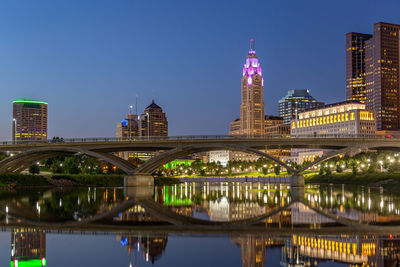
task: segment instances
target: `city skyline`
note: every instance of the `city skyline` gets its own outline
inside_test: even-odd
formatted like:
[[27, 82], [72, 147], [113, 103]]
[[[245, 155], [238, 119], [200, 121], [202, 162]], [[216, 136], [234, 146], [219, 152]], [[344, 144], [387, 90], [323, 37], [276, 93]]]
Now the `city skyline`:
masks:
[[[3, 76], [0, 82], [4, 92], [0, 105], [0, 139], [11, 140], [12, 113], [12, 100], [25, 98], [49, 102], [49, 136], [78, 137], [113, 136], [115, 132], [115, 122], [135, 104], [135, 97], [139, 94], [140, 111], [154, 98], [168, 115], [170, 124], [170, 135], [201, 134], [227, 134], [230, 122], [239, 116], [241, 67], [243, 59], [243, 54], [247, 53], [249, 38], [257, 40], [257, 52], [263, 63], [265, 113], [277, 115], [279, 98], [292, 88], [308, 88], [316, 99], [329, 103], [345, 100], [346, 88], [345, 61], [345, 35], [349, 32], [371, 32], [371, 25], [381, 21], [400, 24], [394, 9], [399, 5], [394, 1], [387, 1], [387, 6], [381, 6], [370, 1], [364, 2], [359, 15], [352, 17], [351, 7], [359, 6], [360, 0], [349, 4], [344, 1], [332, 4], [314, 2], [306, 3], [282, 3], [268, 4], [257, 1], [258, 9], [254, 11], [254, 21], [236, 20], [244, 7], [238, 1], [232, 2], [230, 13], [225, 11], [223, 1], [214, 4], [207, 2], [199, 6], [178, 1], [172, 6], [161, 3], [153, 7], [152, 15], [139, 13], [151, 7], [145, 3], [135, 4], [124, 2], [112, 6], [100, 1], [95, 7], [89, 4], [64, 5], [59, 3], [51, 5], [34, 5], [27, 2], [24, 7], [8, 2], [3, 9], [4, 15], [2, 19], [13, 24], [12, 28], [1, 26], [0, 32], [9, 37], [1, 46]], [[207, 21], [197, 14], [198, 8], [209, 13]], [[61, 8], [65, 11], [58, 17], [52, 14]], [[94, 122], [97, 117], [102, 117], [102, 124]], [[338, 14], [343, 14], [343, 21], [337, 21]], [[75, 16], [84, 13], [88, 16]], [[223, 110], [219, 103], [224, 103]]]

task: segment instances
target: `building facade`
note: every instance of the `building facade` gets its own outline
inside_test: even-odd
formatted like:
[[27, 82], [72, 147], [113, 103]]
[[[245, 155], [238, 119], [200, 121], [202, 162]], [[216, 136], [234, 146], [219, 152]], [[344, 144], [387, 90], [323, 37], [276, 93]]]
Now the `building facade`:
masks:
[[12, 127], [13, 131], [13, 140], [25, 140], [38, 141], [47, 140], [47, 133], [48, 103], [40, 101], [22, 100], [13, 101], [13, 123]]
[[210, 163], [212, 162], [219, 163], [224, 167], [226, 167], [230, 159], [230, 151], [224, 150], [217, 150], [213, 151], [210, 151], [209, 154], [208, 158]]
[[117, 138], [121, 138], [125, 139], [130, 138], [137, 136], [139, 136], [139, 120], [138, 115], [134, 114], [127, 114], [126, 118], [117, 124], [116, 135]]
[[168, 136], [168, 123], [166, 115], [163, 111], [161, 107], [156, 104], [154, 100], [149, 106], [145, 108], [143, 113], [140, 117], [140, 121], [139, 125], [140, 131], [140, 136]]
[[255, 44], [254, 39], [250, 39], [250, 49], [243, 68], [243, 73], [241, 83], [241, 95], [240, 118], [231, 123], [230, 135], [260, 136], [264, 135], [264, 115], [265, 109], [263, 97], [263, 81], [261, 65], [255, 51]]
[[[367, 110], [373, 110], [376, 116], [377, 131], [396, 131], [400, 130], [400, 74], [400, 58], [399, 60], [400, 49], [399, 45], [400, 25], [380, 22], [374, 25], [374, 30], [373, 35], [354, 33], [347, 34], [347, 36], [353, 36], [353, 46], [346, 52], [347, 78], [347, 94], [349, 100], [350, 90], [354, 90], [352, 99], [356, 99], [357, 94], [362, 95], [363, 84], [365, 84], [365, 101]], [[362, 77], [365, 76], [365, 83]]]
[[366, 103], [366, 59], [368, 58], [366, 54], [367, 48], [369, 46], [369, 42], [373, 35], [352, 32], [346, 34], [346, 99], [358, 101], [362, 103]]
[[325, 104], [322, 102], [318, 102], [315, 98], [310, 95], [309, 90], [305, 89], [296, 89], [292, 90], [289, 90], [286, 96], [285, 96], [279, 100], [279, 116], [283, 118], [284, 124], [289, 125], [291, 121], [296, 115], [296, 109], [298, 114], [303, 111], [308, 109], [321, 107]]
[[291, 127], [291, 135], [295, 137], [300, 136], [312, 136], [317, 137], [330, 136], [334, 136], [338, 135], [343, 136], [374, 136], [376, 133], [376, 125], [374, 113], [365, 109], [365, 105], [356, 101], [346, 101], [344, 102], [334, 103], [321, 108], [316, 108], [299, 113], [297, 120], [292, 120]]

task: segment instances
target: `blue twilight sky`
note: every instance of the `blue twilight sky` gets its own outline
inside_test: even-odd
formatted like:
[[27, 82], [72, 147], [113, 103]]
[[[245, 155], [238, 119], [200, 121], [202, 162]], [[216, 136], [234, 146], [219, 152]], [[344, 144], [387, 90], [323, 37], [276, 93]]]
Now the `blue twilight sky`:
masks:
[[264, 93], [267, 114], [277, 114], [277, 101], [291, 88], [308, 88], [317, 100], [331, 102], [345, 100], [345, 33], [352, 31], [371, 33], [375, 22], [382, 21], [400, 24], [400, 1], [337, 0], [333, 1], [309, 0], [283, 0], [279, 1], [263, 0], [244, 1], [226, 0], [205, 0], [199, 1], [177, 0], [120, 0], [114, 1], [104, 0], [74, 0], [62, 1], [46, 0], [26, 1], [3, 0], [0, 5], [0, 140], [11, 139], [12, 100], [24, 98], [49, 101], [49, 136], [75, 137], [80, 136], [90, 137], [114, 136], [117, 122], [123, 119], [137, 95], [139, 112], [154, 99], [167, 113], [170, 135], [205, 134], [226, 134], [231, 120], [239, 116], [240, 96], [240, 80], [251, 37], [256, 38], [256, 50], [261, 61], [265, 82]]

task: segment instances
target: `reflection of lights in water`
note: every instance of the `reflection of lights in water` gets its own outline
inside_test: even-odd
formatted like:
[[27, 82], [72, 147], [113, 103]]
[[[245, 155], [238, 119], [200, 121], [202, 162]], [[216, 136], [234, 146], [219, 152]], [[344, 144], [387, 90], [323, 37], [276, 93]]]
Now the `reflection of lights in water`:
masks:
[[384, 205], [384, 201], [382, 199], [380, 203], [380, 208], [382, 209]]
[[369, 197], [368, 202], [368, 209], [372, 208], [371, 207], [371, 199]]
[[266, 195], [264, 195], [264, 200], [263, 198], [265, 204], [266, 202], [267, 204], [267, 200], [268, 200]]
[[62, 199], [60, 198], [59, 202], [59, 206], [62, 207]]

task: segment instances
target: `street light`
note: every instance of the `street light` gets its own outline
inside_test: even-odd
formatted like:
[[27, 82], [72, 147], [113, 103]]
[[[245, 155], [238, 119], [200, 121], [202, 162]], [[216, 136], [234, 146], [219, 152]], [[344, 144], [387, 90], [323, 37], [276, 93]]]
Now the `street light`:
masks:
[[132, 114], [132, 110], [133, 106], [131, 105], [130, 104], [129, 109], [130, 109], [128, 121], [129, 129], [129, 140], [131, 140], [131, 124]]
[[140, 136], [142, 136], [142, 118], [147, 116], [147, 135], [149, 139], [150, 135], [150, 119], [149, 112], [147, 112], [143, 114], [140, 117]]
[[16, 132], [17, 128], [16, 130], [17, 126], [17, 119], [15, 118], [13, 118], [13, 141], [17, 140], [16, 139]]

